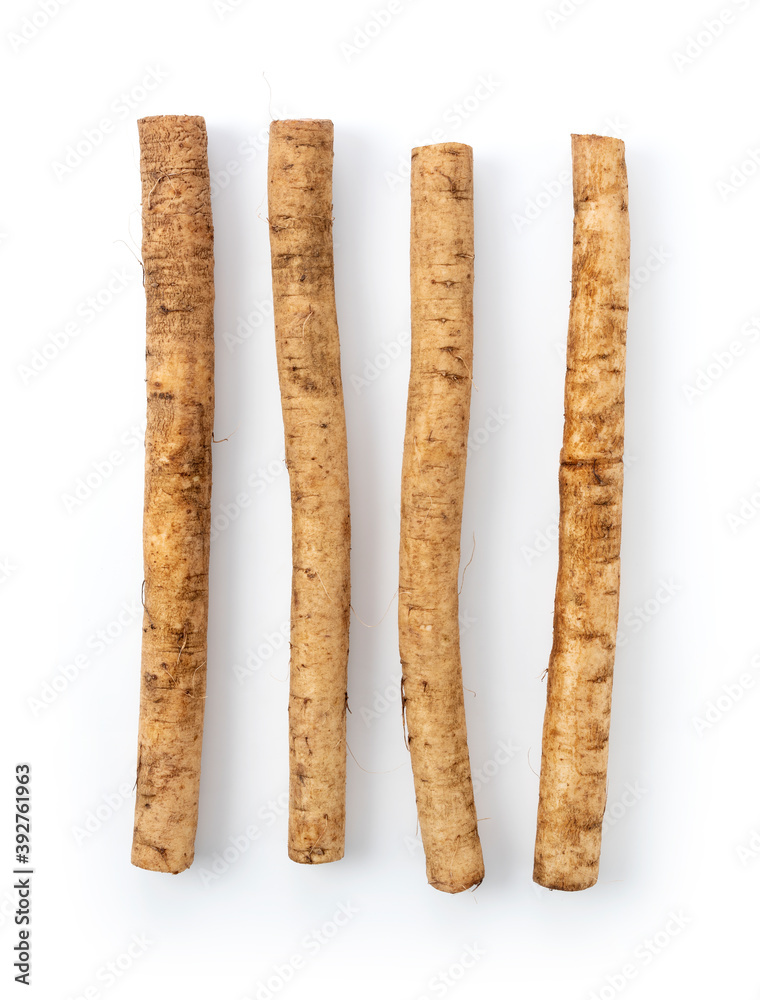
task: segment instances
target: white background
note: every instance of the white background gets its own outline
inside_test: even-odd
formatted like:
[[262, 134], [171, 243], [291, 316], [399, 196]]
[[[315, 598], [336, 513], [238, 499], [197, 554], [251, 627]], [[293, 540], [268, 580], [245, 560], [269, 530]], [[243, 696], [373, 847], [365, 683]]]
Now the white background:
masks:
[[[758, 630], [760, 343], [748, 321], [759, 314], [757, 60], [758, 3], [723, 1], [733, 21], [716, 26], [721, 1], [594, 0], [503, 5], [426, 0], [289, 4], [71, 0], [63, 5], [13, 1], [2, 10], [3, 145], [0, 214], [3, 329], [2, 398], [5, 464], [0, 574], [4, 671], [0, 773], [0, 980], [4, 992], [43, 998], [442, 997], [589, 998], [758, 997], [756, 960], [760, 840]], [[139, 675], [144, 345], [136, 117], [161, 113], [204, 114], [216, 184], [217, 411], [213, 505], [220, 531], [212, 546], [208, 692], [196, 861], [176, 878], [130, 866]], [[556, 566], [557, 479], [571, 254], [570, 132], [619, 133], [627, 146], [634, 280], [629, 323], [621, 629], [613, 702], [608, 811], [599, 884], [579, 894], [550, 893], [531, 884], [540, 745]], [[408, 150], [435, 138], [466, 141], [474, 146], [476, 198], [476, 356], [462, 562], [477, 544], [462, 592], [464, 682], [486, 877], [477, 891], [449, 897], [427, 886], [400, 713], [396, 619], [398, 508], [408, 357]], [[289, 610], [289, 501], [274, 353], [265, 195], [266, 132], [271, 116], [334, 119], [336, 280], [349, 440], [353, 530], [347, 850], [341, 863], [304, 868], [286, 857], [287, 651], [280, 630]], [[33, 768], [33, 987], [12, 982], [13, 768], [20, 759]], [[356, 912], [334, 935], [338, 904]]]

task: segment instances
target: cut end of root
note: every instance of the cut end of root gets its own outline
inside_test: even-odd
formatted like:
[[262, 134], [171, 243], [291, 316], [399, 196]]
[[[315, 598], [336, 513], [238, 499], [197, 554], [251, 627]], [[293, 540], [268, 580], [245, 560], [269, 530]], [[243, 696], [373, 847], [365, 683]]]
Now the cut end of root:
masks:
[[194, 854], [185, 855], [180, 858], [170, 857], [166, 850], [135, 842], [132, 849], [131, 862], [134, 866], [144, 870], [167, 874], [179, 874], [189, 868], [193, 864]]
[[205, 131], [205, 121], [204, 116], [180, 114], [174, 114], [172, 115], [164, 115], [146, 116], [137, 120], [138, 127], [156, 125], [162, 125], [167, 127], [176, 126], [194, 126], [201, 128]]
[[329, 119], [322, 119], [300, 118], [298, 119], [275, 119], [269, 124], [273, 126], [285, 127], [292, 126], [304, 125], [323, 126], [333, 127], [333, 122]]
[[428, 882], [433, 888], [439, 891], [451, 894], [457, 894], [470, 889], [474, 890], [482, 883], [484, 876], [484, 872], [482, 871], [477, 875], [460, 882], [454, 882], [450, 880], [439, 880], [429, 877]]
[[625, 148], [625, 144], [623, 140], [617, 137], [611, 136], [605, 136], [594, 134], [579, 134], [571, 133], [571, 146], [574, 148], [579, 145], [583, 144], [588, 145], [606, 145], [619, 146], [623, 151]]
[[303, 119], [275, 119], [270, 124], [270, 138], [274, 138], [285, 133], [286, 137], [293, 138], [318, 135], [332, 141], [334, 133], [334, 123], [328, 119]]
[[533, 881], [544, 888], [568, 892], [580, 891], [593, 887], [598, 879], [598, 874], [585, 871], [560, 871], [555, 868], [551, 870], [536, 863], [533, 874]]
[[299, 850], [289, 846], [288, 853], [290, 860], [300, 864], [311, 865], [327, 863], [341, 860], [344, 856], [344, 848], [325, 849], [317, 848], [310, 850]]
[[441, 143], [415, 147], [411, 151], [412, 158], [424, 153], [428, 154], [437, 155], [445, 154], [452, 155], [467, 155], [472, 156], [473, 149], [470, 145], [458, 142], [445, 142]]
[[439, 891], [454, 894], [477, 888], [483, 881], [485, 872], [480, 851], [480, 844], [478, 839], [476, 850], [478, 857], [472, 857], [470, 865], [458, 865], [454, 864], [442, 865], [426, 865], [428, 882], [431, 886]]

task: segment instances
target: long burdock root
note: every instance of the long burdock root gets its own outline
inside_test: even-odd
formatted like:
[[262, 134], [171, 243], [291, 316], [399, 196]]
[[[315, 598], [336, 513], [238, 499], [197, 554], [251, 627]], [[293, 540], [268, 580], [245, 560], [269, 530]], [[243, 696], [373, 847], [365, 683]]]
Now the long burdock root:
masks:
[[145, 869], [178, 874], [192, 864], [196, 829], [206, 677], [211, 466], [214, 397], [213, 282], [213, 235], [205, 122], [200, 116], [161, 116], [139, 120], [147, 339], [147, 418], [144, 513], [144, 606], [137, 787], [132, 863]]
[[332, 204], [333, 124], [322, 119], [271, 122], [268, 171], [269, 217], [276, 344], [292, 508], [292, 560], [290, 695], [289, 705], [290, 777], [288, 852], [293, 861], [310, 864], [339, 860], [344, 855], [345, 829], [346, 723], [347, 671], [350, 601], [350, 529], [347, 445], [334, 288]]
[[457, 142], [416, 148], [412, 151], [411, 282], [412, 320], [411, 364], [402, 475], [399, 605], [399, 634], [403, 698], [419, 820], [429, 883], [439, 890], [455, 893], [481, 883], [484, 873], [471, 778], [463, 697], [458, 618], [458, 571], [472, 377], [474, 243], [472, 149]]
[[609, 725], [619, 601], [623, 461], [625, 353], [629, 287], [629, 229], [627, 181], [623, 142], [612, 137], [572, 136], [574, 215], [572, 290], [568, 337], [564, 435], [560, 469], [559, 567], [556, 588], [553, 643], [548, 672], [547, 708], [544, 721], [534, 880], [545, 887], [579, 891], [597, 882], [606, 794]]

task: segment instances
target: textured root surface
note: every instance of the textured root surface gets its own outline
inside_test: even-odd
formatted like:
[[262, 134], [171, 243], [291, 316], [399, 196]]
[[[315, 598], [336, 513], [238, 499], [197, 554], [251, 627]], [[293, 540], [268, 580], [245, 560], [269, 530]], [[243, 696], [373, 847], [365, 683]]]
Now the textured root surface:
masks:
[[547, 707], [544, 721], [534, 880], [545, 887], [572, 891], [589, 887], [597, 881], [606, 795], [609, 723], [619, 599], [623, 463], [625, 352], [629, 286], [629, 235], [627, 183], [623, 141], [597, 136], [573, 136], [574, 246], [565, 392], [565, 425], [559, 478], [560, 494], [559, 565], [555, 600], [554, 637], [548, 672]]
[[163, 116], [139, 120], [147, 337], [147, 413], [144, 521], [144, 608], [136, 810], [131, 862], [144, 869], [176, 873], [192, 864], [197, 820], [205, 688], [212, 438], [214, 397], [213, 286], [213, 232], [204, 119], [191, 116]]
[[480, 883], [484, 873], [471, 780], [462, 685], [458, 616], [458, 581], [462, 511], [472, 377], [474, 232], [471, 147], [456, 142], [414, 149], [412, 155], [411, 291], [412, 299], [412, 349], [402, 479], [399, 608], [399, 634], [404, 703], [421, 835], [425, 851], [428, 881], [443, 892], [458, 892]]
[[273, 121], [270, 128], [268, 181], [270, 234], [276, 343], [292, 507], [293, 580], [292, 584], [289, 725], [290, 754], [289, 857], [300, 863], [321, 863], [340, 859], [344, 855], [346, 751], [346, 705], [350, 591], [349, 563], [350, 529], [347, 447], [334, 286], [332, 231], [333, 124], [328, 120]]

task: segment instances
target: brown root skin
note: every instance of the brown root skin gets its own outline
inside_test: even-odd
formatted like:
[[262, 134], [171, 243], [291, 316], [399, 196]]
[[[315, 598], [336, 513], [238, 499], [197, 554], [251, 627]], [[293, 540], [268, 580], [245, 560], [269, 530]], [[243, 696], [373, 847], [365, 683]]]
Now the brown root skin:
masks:
[[289, 727], [290, 758], [288, 854], [293, 861], [311, 865], [343, 858], [345, 834], [346, 704], [350, 595], [350, 524], [347, 446], [334, 289], [332, 229], [333, 124], [323, 119], [271, 122], [268, 171], [269, 217], [276, 346], [292, 507], [293, 576], [292, 580]]
[[458, 142], [417, 148], [412, 153], [411, 283], [412, 308], [412, 351], [402, 476], [399, 603], [399, 634], [403, 699], [421, 834], [425, 851], [428, 881], [440, 891], [456, 893], [481, 883], [484, 873], [471, 778], [462, 683], [458, 618], [458, 583], [461, 525], [472, 378], [473, 330], [472, 306], [474, 249], [471, 148]]
[[196, 116], [162, 116], [139, 120], [146, 311], [147, 415], [143, 538], [145, 575], [138, 757], [132, 863], [144, 869], [177, 874], [192, 864], [196, 831], [206, 676], [212, 431], [214, 402], [213, 277], [213, 236], [205, 122]]
[[565, 423], [559, 475], [560, 495], [559, 559], [554, 618], [554, 639], [549, 663], [546, 712], [544, 721], [534, 880], [545, 887], [575, 892], [594, 885], [598, 878], [602, 825], [606, 800], [608, 740], [619, 599], [623, 473], [625, 350], [629, 287], [629, 229], [624, 144], [617, 139], [594, 136], [573, 136], [574, 246], [565, 394]]

